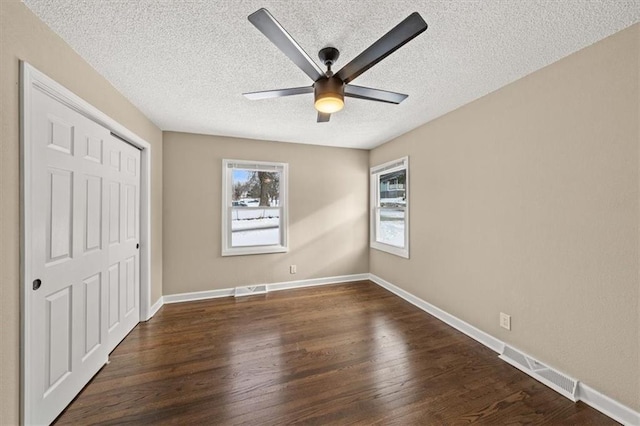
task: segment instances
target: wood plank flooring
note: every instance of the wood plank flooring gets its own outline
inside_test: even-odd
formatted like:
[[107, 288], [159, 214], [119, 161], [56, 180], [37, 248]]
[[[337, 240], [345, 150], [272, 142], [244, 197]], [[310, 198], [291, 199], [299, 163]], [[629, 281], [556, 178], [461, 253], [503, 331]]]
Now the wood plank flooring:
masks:
[[617, 423], [582, 403], [575, 404], [497, 358], [492, 351], [369, 281], [270, 293], [266, 295], [165, 305], [150, 322], [139, 324], [111, 355], [110, 361], [57, 420], [57, 424], [242, 424], [271, 425], [295, 423], [324, 425], [329, 424], [366, 424], [433, 425], [466, 424], [551, 424], [606, 425]]

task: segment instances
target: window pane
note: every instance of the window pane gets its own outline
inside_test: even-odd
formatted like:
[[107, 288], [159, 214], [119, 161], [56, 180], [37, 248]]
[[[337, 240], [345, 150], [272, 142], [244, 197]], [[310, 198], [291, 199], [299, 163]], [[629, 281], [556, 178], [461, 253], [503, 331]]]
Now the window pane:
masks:
[[406, 169], [379, 175], [379, 207], [404, 207], [406, 203], [405, 185], [406, 181]]
[[376, 237], [377, 241], [382, 243], [391, 245], [402, 248], [405, 247], [405, 210], [400, 210], [378, 209], [378, 231]]
[[248, 209], [239, 207], [231, 209], [231, 228], [232, 234], [231, 243], [232, 247], [278, 245], [281, 243], [280, 230], [280, 208]]
[[232, 206], [236, 206], [240, 207], [247, 206], [280, 206], [280, 178], [281, 172], [277, 171], [259, 171], [234, 168], [232, 172]]

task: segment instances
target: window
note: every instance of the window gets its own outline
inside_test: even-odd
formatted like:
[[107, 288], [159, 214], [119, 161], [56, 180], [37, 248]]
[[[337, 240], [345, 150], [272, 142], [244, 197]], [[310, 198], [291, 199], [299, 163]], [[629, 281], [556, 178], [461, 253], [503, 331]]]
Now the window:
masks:
[[224, 159], [223, 163], [222, 218], [222, 256], [284, 252], [288, 251], [287, 226], [287, 180], [288, 164]]
[[409, 168], [408, 156], [400, 159], [371, 168], [371, 212], [370, 247], [409, 259], [409, 246], [408, 242], [409, 230], [409, 178], [408, 174]]

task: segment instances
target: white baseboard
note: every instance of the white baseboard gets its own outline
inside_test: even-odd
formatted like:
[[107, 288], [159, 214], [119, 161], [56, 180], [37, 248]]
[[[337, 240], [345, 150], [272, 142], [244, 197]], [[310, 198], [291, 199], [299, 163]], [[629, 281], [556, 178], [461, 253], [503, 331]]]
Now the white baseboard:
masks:
[[167, 295], [163, 296], [164, 302], [166, 304], [202, 300], [216, 298], [233, 296], [235, 292], [235, 288], [226, 288], [228, 289], [207, 290], [209, 291], [191, 292]]
[[400, 297], [417, 307], [430, 314], [456, 329], [500, 354], [503, 350], [504, 346], [503, 342], [454, 316], [406, 291], [373, 274], [369, 274], [369, 279], [375, 283]]
[[164, 303], [164, 298], [162, 295], [150, 308], [148, 318], [144, 321], [147, 321], [151, 319], [159, 310], [163, 305]]
[[[454, 328], [500, 354], [504, 351], [505, 343], [487, 333], [482, 331], [454, 316], [408, 292], [373, 274], [369, 274], [370, 280], [444, 322]], [[577, 399], [617, 421], [629, 426], [640, 426], [640, 413], [597, 391], [582, 382], [578, 381]]]
[[[360, 274], [356, 274], [310, 279], [300, 280], [266, 284], [268, 292], [273, 291], [332, 284], [351, 282], [365, 280], [369, 279], [369, 273], [364, 273]], [[235, 292], [235, 288], [228, 288], [224, 289], [212, 290], [205, 291], [174, 294], [163, 296], [163, 302], [166, 304], [201, 300], [224, 297], [234, 296]]]
[[617, 421], [625, 425], [632, 426], [640, 426], [640, 413], [616, 401], [581, 382], [578, 382], [578, 399], [588, 405]]
[[362, 274], [355, 274], [338, 276], [322, 278], [299, 280], [268, 284], [267, 287], [268, 291], [275, 291], [314, 286], [325, 285], [358, 281], [369, 280], [369, 273], [364, 273]]

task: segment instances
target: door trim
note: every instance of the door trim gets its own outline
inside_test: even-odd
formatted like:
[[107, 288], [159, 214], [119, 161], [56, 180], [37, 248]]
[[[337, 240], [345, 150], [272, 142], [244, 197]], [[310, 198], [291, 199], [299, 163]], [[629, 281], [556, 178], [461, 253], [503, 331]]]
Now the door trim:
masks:
[[30, 373], [25, 367], [30, 356], [30, 340], [29, 331], [31, 311], [29, 292], [32, 278], [29, 268], [31, 264], [31, 228], [32, 224], [30, 198], [32, 191], [30, 179], [31, 171], [31, 119], [30, 114], [33, 91], [39, 90], [100, 125], [141, 150], [140, 209], [140, 321], [147, 321], [151, 316], [151, 224], [150, 216], [151, 196], [151, 145], [146, 141], [26, 62], [20, 61], [20, 209], [21, 224], [20, 229], [20, 267], [21, 275], [20, 284], [21, 304], [20, 357], [21, 361], [20, 374], [20, 391], [21, 423], [30, 424], [30, 409], [28, 397], [29, 393]]

